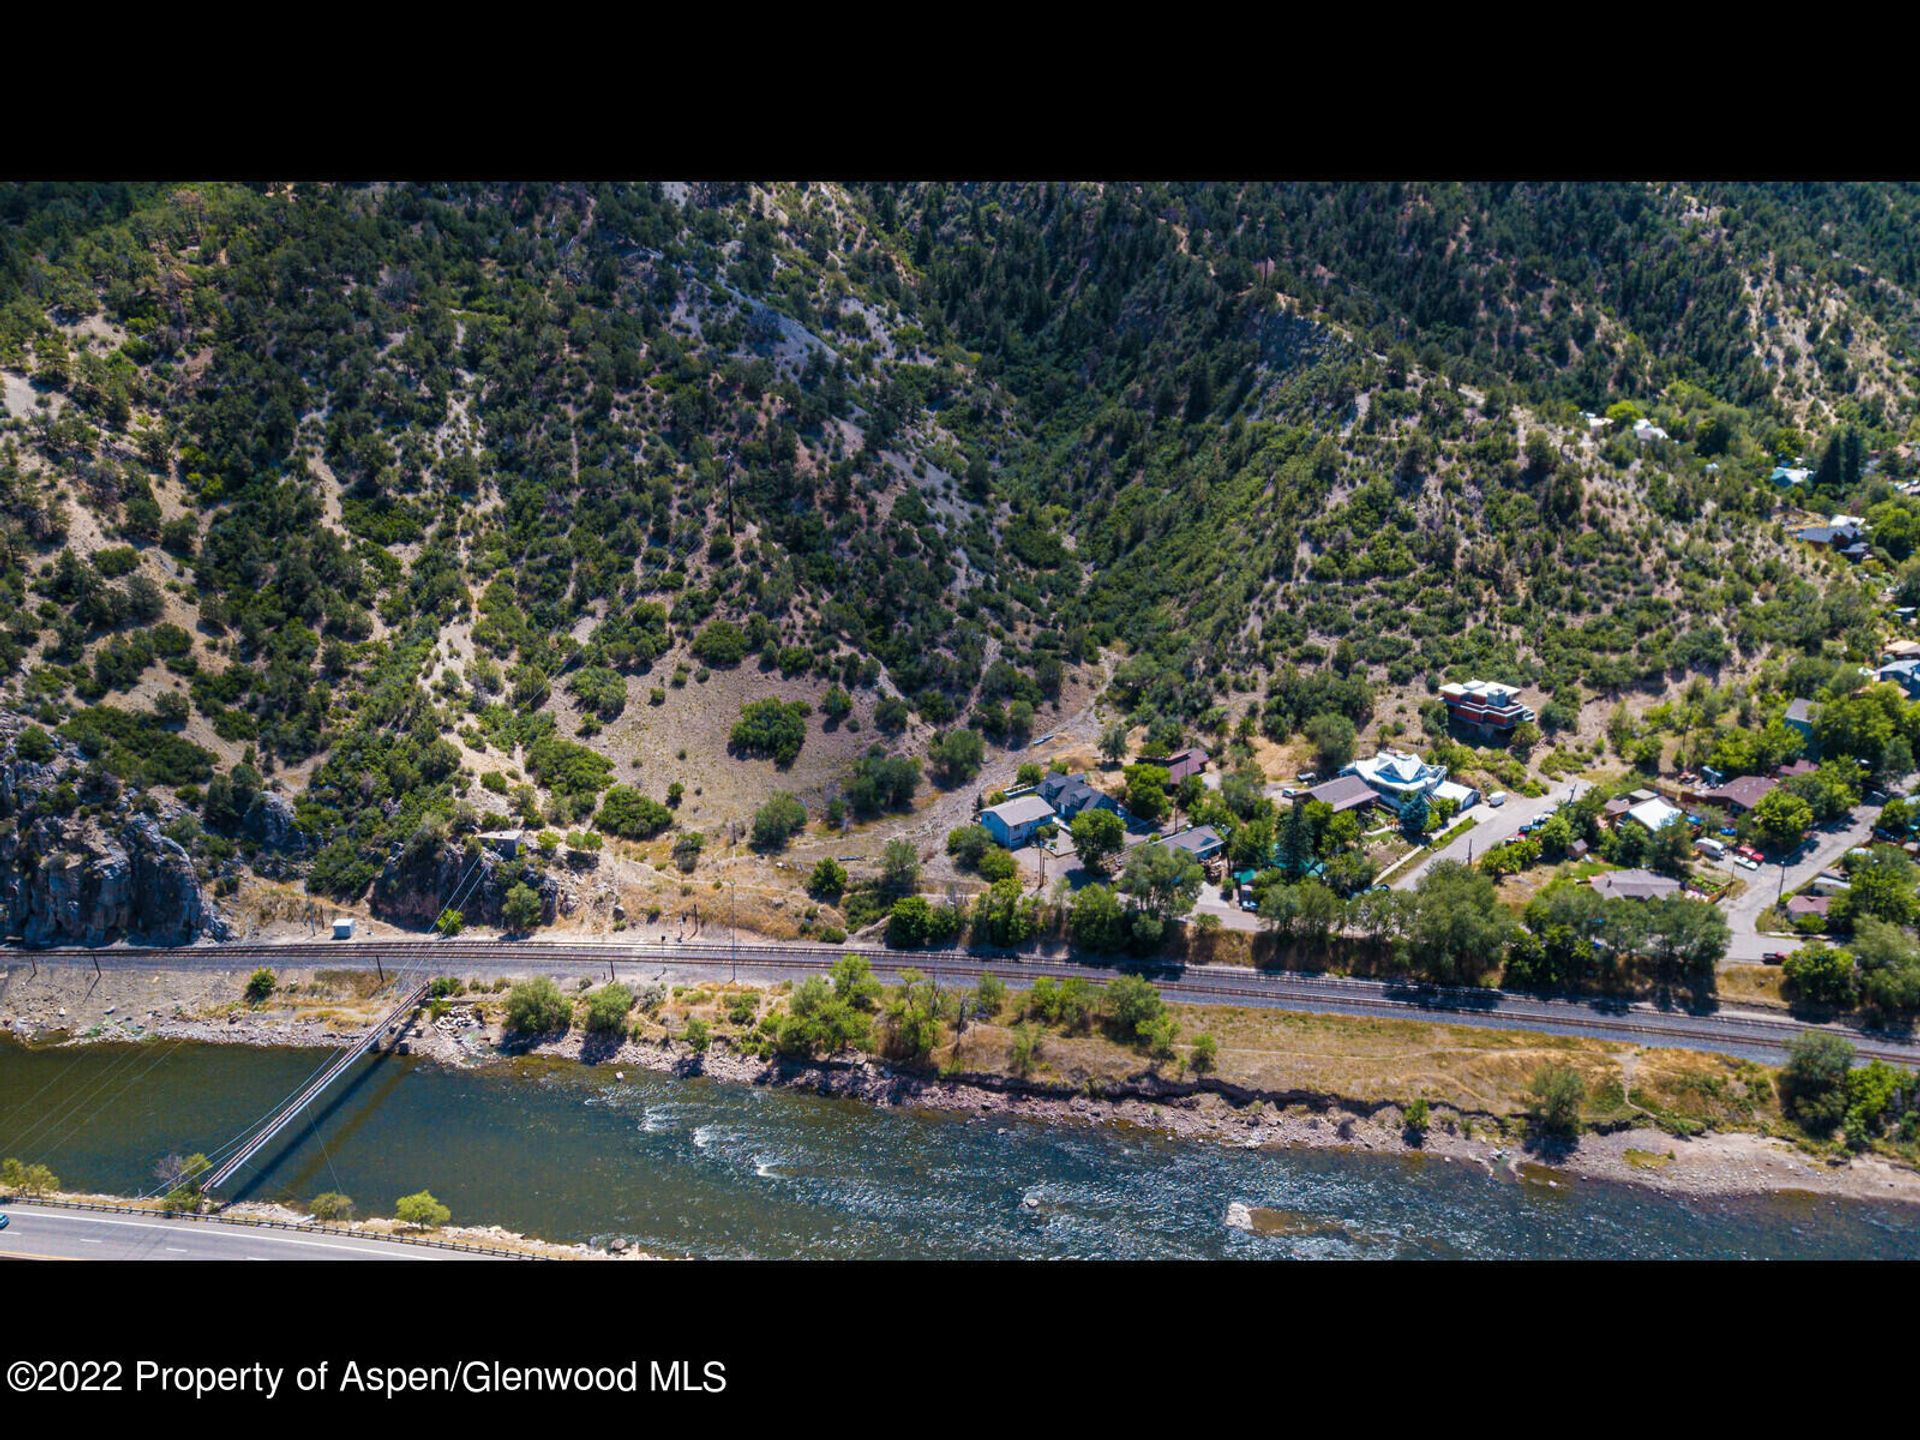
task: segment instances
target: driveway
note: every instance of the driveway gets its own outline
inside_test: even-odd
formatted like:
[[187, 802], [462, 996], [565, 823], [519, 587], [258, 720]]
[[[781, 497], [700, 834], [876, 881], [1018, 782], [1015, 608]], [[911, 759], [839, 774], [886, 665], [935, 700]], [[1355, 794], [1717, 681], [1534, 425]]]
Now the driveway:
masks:
[[1577, 797], [1591, 782], [1576, 780], [1555, 785], [1538, 798], [1526, 798], [1510, 792], [1505, 803], [1496, 809], [1483, 801], [1465, 813], [1476, 820], [1473, 828], [1443, 848], [1405, 866], [1387, 882], [1393, 889], [1411, 889], [1434, 862], [1443, 859], [1464, 862], [1515, 836], [1523, 824], [1550, 814], [1561, 805]]
[[1759, 915], [1782, 896], [1807, 883], [1822, 871], [1833, 867], [1850, 849], [1868, 843], [1880, 806], [1858, 806], [1848, 819], [1815, 830], [1811, 844], [1800, 857], [1785, 864], [1768, 863], [1758, 871], [1737, 871], [1748, 883], [1748, 889], [1726, 905], [1724, 911], [1732, 931], [1727, 960], [1757, 962], [1766, 952], [1791, 952], [1800, 942], [1761, 935], [1755, 928]]

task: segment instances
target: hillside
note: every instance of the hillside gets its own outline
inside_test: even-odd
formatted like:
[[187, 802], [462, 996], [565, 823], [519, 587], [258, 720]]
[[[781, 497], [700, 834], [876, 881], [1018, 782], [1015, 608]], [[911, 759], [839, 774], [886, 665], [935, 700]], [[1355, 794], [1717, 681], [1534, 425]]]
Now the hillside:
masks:
[[[32, 185], [0, 187], [0, 657], [6, 706], [62, 734], [161, 807], [171, 837], [228, 893], [278, 885], [359, 906], [410, 841], [523, 825], [567, 833], [584, 881], [546, 919], [684, 900], [700, 860], [815, 923], [849, 919], [744, 845], [756, 810], [775, 789], [795, 792], [817, 823], [840, 801], [857, 839], [808, 830], [789, 866], [908, 832], [943, 879], [940, 839], [1050, 731], [1089, 760], [1109, 721], [1125, 720], [1135, 753], [1238, 740], [1283, 779], [1316, 716], [1343, 715], [1365, 740], [1442, 735], [1431, 694], [1443, 680], [1486, 674], [1539, 694], [1539, 749], [1462, 758], [1509, 783], [1599, 762], [1601, 727], [1623, 697], [1635, 717], [1705, 683], [1732, 715], [1810, 657], [1798, 694], [1879, 653], [1881, 591], [1907, 559], [1920, 507], [1893, 489], [1911, 473], [1916, 191], [1897, 187], [1272, 185]], [[1790, 539], [1769, 472], [1802, 456], [1818, 473], [1805, 516], [1878, 511], [1874, 555], [1857, 571]], [[932, 786], [874, 802], [855, 771], [871, 749], [921, 761]], [[291, 828], [242, 823], [262, 790], [290, 805]], [[984, 762], [946, 744], [966, 729], [986, 738]]]

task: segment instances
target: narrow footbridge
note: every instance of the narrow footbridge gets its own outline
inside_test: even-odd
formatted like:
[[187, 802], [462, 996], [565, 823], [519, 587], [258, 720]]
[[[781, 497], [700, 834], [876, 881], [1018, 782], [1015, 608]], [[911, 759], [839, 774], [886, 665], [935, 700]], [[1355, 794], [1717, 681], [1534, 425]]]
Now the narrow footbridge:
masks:
[[405, 1020], [424, 1000], [432, 982], [423, 980], [407, 990], [396, 1003], [356, 1041], [341, 1051], [279, 1110], [261, 1122], [255, 1132], [201, 1182], [202, 1191], [209, 1194], [230, 1181], [244, 1165], [298, 1117], [376, 1043], [384, 1032]]

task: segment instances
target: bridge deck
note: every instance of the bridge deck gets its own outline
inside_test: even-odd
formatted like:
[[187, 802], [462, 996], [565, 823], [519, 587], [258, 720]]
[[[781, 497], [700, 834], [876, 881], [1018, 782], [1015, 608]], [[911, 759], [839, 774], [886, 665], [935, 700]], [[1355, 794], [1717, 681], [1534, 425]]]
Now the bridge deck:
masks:
[[425, 997], [431, 982], [423, 981], [414, 986], [360, 1038], [341, 1052], [250, 1139], [201, 1183], [203, 1191], [210, 1192], [225, 1184], [255, 1155], [334, 1083], [352, 1064], [374, 1044], [385, 1029], [411, 1013]]

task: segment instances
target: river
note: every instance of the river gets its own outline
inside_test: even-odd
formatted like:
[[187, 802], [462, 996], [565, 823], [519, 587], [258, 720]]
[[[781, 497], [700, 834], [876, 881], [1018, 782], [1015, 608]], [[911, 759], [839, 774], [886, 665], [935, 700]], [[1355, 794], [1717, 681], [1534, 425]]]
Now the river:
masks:
[[[429, 1188], [461, 1223], [492, 1224], [558, 1241], [627, 1239], [654, 1253], [719, 1257], [1877, 1258], [1920, 1254], [1920, 1211], [1805, 1195], [1681, 1201], [1636, 1188], [1562, 1177], [1557, 1187], [1495, 1179], [1465, 1163], [1325, 1151], [1250, 1151], [1123, 1131], [895, 1110], [761, 1087], [544, 1061], [514, 1061], [466, 1071], [406, 1056], [370, 1057], [288, 1136], [276, 1142], [232, 1198], [302, 1201], [326, 1189], [351, 1194], [364, 1210], [389, 1214], [398, 1195]], [[47, 1162], [68, 1188], [132, 1194], [152, 1188], [154, 1162], [169, 1152], [210, 1151], [299, 1085], [328, 1052], [163, 1042], [34, 1049], [0, 1039], [0, 1155]]]

